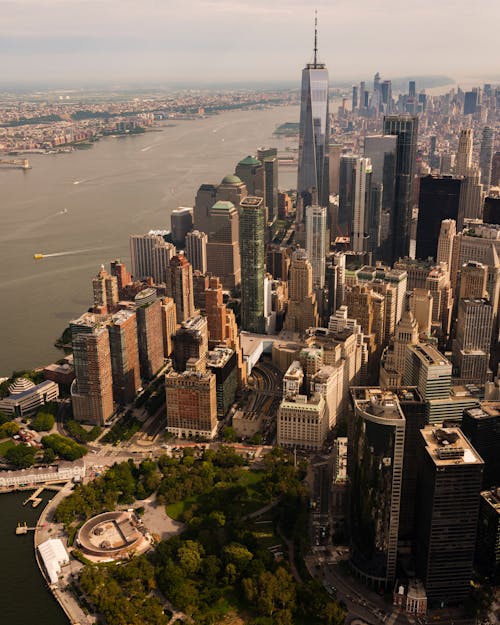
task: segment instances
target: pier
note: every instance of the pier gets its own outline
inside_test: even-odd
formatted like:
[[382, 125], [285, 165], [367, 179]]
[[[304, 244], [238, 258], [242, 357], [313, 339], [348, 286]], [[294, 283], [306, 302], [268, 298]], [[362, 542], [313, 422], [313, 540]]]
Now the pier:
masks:
[[30, 501], [32, 503], [32, 507], [35, 508], [42, 502], [42, 498], [39, 497], [40, 493], [41, 494], [45, 487], [40, 487], [33, 493], [23, 502], [23, 506], [27, 505]]
[[24, 524], [18, 523], [18, 524], [15, 531], [16, 535], [24, 535], [28, 533], [30, 531], [35, 531], [37, 527], [28, 527], [26, 523], [26, 521]]
[[32, 168], [28, 159], [0, 159], [0, 166], [9, 166], [13, 168], [19, 168], [17, 169], [28, 170]]

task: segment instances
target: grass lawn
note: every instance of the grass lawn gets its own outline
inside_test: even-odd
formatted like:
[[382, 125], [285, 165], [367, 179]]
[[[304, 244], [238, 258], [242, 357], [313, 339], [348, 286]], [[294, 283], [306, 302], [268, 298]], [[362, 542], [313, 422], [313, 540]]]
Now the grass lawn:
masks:
[[170, 504], [167, 504], [166, 511], [169, 517], [176, 521], [180, 520], [182, 515], [186, 509], [197, 502], [198, 498], [193, 496], [194, 497], [189, 497], [184, 500]]
[[11, 439], [7, 439], [0, 442], [0, 456], [4, 456], [7, 451], [11, 448], [15, 446], [15, 444]]
[[[259, 487], [264, 474], [262, 471], [244, 471], [238, 479], [236, 483], [247, 488], [248, 492], [248, 499], [241, 502], [241, 514], [249, 514], [263, 507], [267, 502], [259, 491]], [[166, 509], [167, 514], [174, 520], [181, 520], [183, 513], [192, 506], [199, 502], [199, 497], [193, 496], [178, 502], [167, 504]]]
[[252, 471], [248, 470], [243, 472], [242, 476], [238, 480], [238, 484], [249, 487], [259, 484], [262, 479], [263, 475], [263, 471]]

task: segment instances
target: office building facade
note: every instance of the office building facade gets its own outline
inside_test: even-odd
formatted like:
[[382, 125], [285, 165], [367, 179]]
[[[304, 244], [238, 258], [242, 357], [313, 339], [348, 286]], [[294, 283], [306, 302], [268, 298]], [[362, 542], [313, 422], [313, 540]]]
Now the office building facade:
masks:
[[265, 212], [262, 198], [247, 196], [240, 205], [240, 246], [242, 262], [241, 275], [241, 330], [257, 333], [265, 332], [264, 306], [265, 249], [264, 239], [265, 221]]
[[404, 116], [384, 116], [384, 135], [397, 135], [395, 175], [395, 186], [393, 210], [391, 228], [392, 247], [391, 264], [399, 258], [408, 255], [410, 247], [411, 226], [413, 202], [413, 189], [415, 169], [418, 129], [418, 117], [410, 115]]

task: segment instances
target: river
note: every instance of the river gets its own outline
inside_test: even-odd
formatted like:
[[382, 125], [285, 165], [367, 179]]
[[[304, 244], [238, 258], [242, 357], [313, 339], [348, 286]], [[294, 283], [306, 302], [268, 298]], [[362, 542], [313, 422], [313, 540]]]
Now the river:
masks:
[[[263, 145], [277, 145], [282, 150], [287, 143], [272, 136], [276, 126], [287, 121], [298, 121], [299, 107], [292, 106], [257, 110], [228, 112], [204, 119], [166, 123], [156, 132], [121, 138], [104, 138], [90, 149], [55, 155], [29, 155], [32, 169], [28, 171], [0, 168], [0, 291], [2, 295], [2, 312], [0, 328], [0, 376], [7, 376], [15, 369], [43, 366], [62, 356], [52, 345], [71, 319], [85, 311], [92, 303], [91, 279], [101, 266], [117, 256], [129, 262], [128, 236], [132, 233], [143, 233], [151, 229], [170, 229], [170, 212], [178, 206], [192, 206], [198, 186], [205, 182], [217, 182], [233, 171], [237, 162]], [[296, 170], [284, 166], [280, 171], [280, 188], [295, 187]], [[36, 253], [62, 253], [71, 253], [36, 261], [32, 256]]]
[[18, 522], [27, 522], [28, 526], [34, 526], [48, 500], [54, 494], [44, 490], [42, 497], [44, 502], [34, 510], [30, 505], [23, 507], [22, 502], [29, 496], [29, 492], [0, 494], [0, 552], [1, 556], [0, 577], [0, 622], [10, 625], [68, 625], [68, 620], [63, 611], [48, 589], [35, 561], [33, 542], [33, 531], [23, 536], [15, 536], [15, 529]]

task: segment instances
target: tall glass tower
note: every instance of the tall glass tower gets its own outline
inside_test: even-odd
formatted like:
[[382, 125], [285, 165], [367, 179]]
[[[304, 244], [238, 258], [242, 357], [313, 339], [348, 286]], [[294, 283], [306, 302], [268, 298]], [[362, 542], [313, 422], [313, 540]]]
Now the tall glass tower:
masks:
[[325, 281], [326, 243], [327, 208], [322, 206], [307, 206], [306, 211], [306, 250], [312, 267], [313, 289], [323, 289]]
[[417, 116], [404, 115], [384, 116], [384, 135], [397, 135], [395, 175], [395, 188], [391, 231], [392, 247], [391, 264], [400, 258], [408, 255], [410, 248], [411, 227], [413, 200], [413, 187], [416, 164], [417, 138], [418, 132], [418, 120]]
[[264, 241], [265, 223], [265, 210], [263, 198], [247, 196], [240, 204], [240, 217], [239, 221], [241, 262], [241, 329], [252, 333], [263, 333], [265, 329], [264, 308], [265, 247]]
[[313, 193], [317, 193], [317, 203], [324, 206], [328, 206], [329, 194], [328, 155], [330, 124], [329, 120], [328, 93], [329, 78], [325, 64], [317, 62], [317, 20], [315, 20], [314, 59], [313, 63], [308, 63], [302, 72], [299, 142], [298, 173], [297, 189], [298, 197], [303, 197], [303, 207], [313, 204]]

